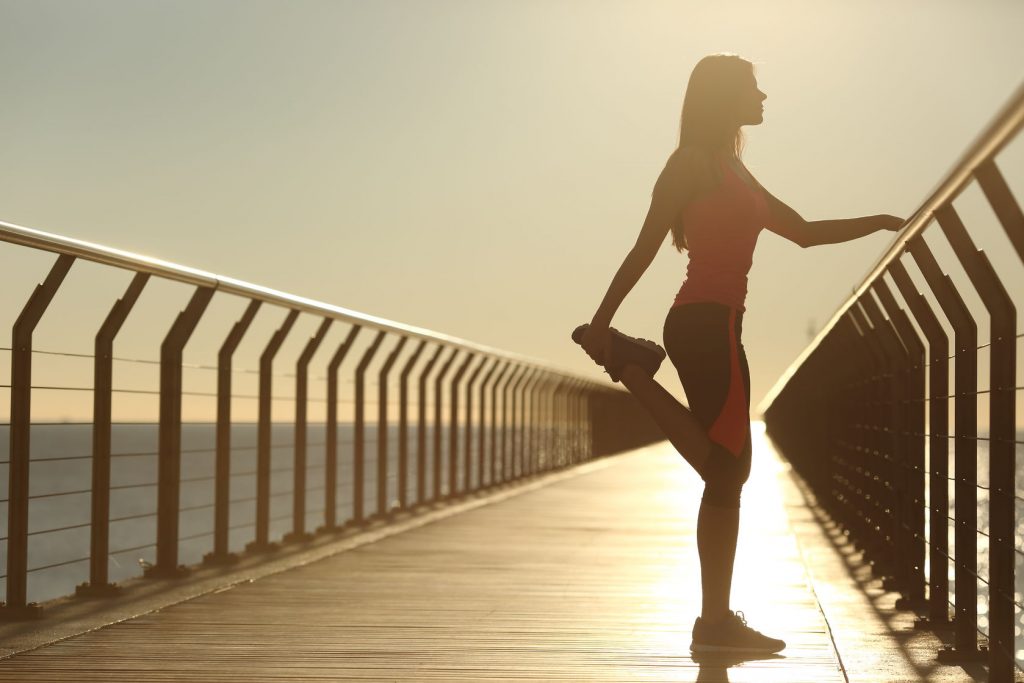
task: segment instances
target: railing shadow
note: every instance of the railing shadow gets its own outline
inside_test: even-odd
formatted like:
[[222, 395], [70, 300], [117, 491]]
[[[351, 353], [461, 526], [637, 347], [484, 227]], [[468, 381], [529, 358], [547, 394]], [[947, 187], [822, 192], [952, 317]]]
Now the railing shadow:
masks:
[[[880, 605], [881, 600], [890, 601], [892, 596], [886, 591], [878, 592], [870, 589], [878, 587], [879, 578], [873, 574], [873, 565], [845, 534], [841, 525], [835, 521], [819, 503], [813, 491], [795, 470], [789, 470], [789, 475], [801, 493], [804, 503], [828, 539], [836, 555], [841, 558], [848, 576], [862, 592], [879, 622], [886, 626], [888, 639], [898, 644], [905, 661], [914, 668], [920, 681], [931, 681], [930, 675], [939, 670], [940, 664], [937, 659], [934, 666], [924, 667], [910, 655], [905, 645], [907, 641], [914, 637], [914, 631], [893, 629], [891, 623], [895, 610]], [[968, 680], [983, 683], [989, 680], [987, 666], [980, 662], [964, 662], [956, 664]], [[952, 632], [948, 629], [933, 629], [933, 633], [947, 646], [953, 643]], [[948, 677], [949, 664], [941, 664], [943, 671], [942, 677]]]

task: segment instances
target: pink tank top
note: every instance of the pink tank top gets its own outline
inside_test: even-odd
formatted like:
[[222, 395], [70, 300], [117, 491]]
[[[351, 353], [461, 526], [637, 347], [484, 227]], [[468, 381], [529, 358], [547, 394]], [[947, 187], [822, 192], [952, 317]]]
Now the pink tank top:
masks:
[[682, 215], [689, 254], [686, 276], [673, 302], [673, 306], [685, 303], [709, 301], [722, 303], [741, 311], [745, 310], [744, 303], [747, 291], [747, 275], [752, 265], [753, 253], [760, 230], [770, 223], [770, 211], [763, 192], [751, 188], [732, 170], [722, 157], [719, 162], [724, 170], [722, 183], [708, 195], [685, 206]]

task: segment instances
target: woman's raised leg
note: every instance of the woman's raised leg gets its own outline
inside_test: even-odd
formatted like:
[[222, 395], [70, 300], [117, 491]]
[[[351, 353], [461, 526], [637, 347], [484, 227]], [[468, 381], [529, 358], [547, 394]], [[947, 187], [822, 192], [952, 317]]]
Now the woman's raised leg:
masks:
[[631, 364], [625, 366], [619, 379], [649, 412], [668, 439], [689, 464], [702, 476], [707, 461], [710, 455], [711, 443], [704, 428], [693, 413], [640, 367]]

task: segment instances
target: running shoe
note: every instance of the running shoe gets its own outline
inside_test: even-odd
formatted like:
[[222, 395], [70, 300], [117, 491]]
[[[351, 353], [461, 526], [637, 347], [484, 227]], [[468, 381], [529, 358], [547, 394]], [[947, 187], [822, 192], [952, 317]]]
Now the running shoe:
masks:
[[[625, 335], [614, 328], [610, 326], [610, 357], [604, 366], [612, 381], [618, 382], [626, 364], [635, 364], [642, 368], [652, 378], [666, 356], [666, 351], [656, 343], [650, 340]], [[572, 340], [580, 344], [584, 332], [589, 328], [589, 324], [585, 323], [577, 327], [572, 333]]]
[[786, 646], [783, 640], [769, 637], [748, 626], [742, 611], [730, 611], [729, 615], [717, 623], [711, 623], [698, 616], [694, 623], [690, 648], [691, 652], [739, 652], [768, 654], [777, 652]]

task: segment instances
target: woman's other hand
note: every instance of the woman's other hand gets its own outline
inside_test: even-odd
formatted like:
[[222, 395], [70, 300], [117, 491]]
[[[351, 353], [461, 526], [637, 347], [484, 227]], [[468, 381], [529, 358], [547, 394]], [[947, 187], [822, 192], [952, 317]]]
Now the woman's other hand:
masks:
[[580, 342], [580, 344], [591, 358], [599, 365], [604, 366], [607, 358], [607, 352], [610, 347], [610, 331], [608, 326], [595, 325], [591, 324], [586, 330]]

